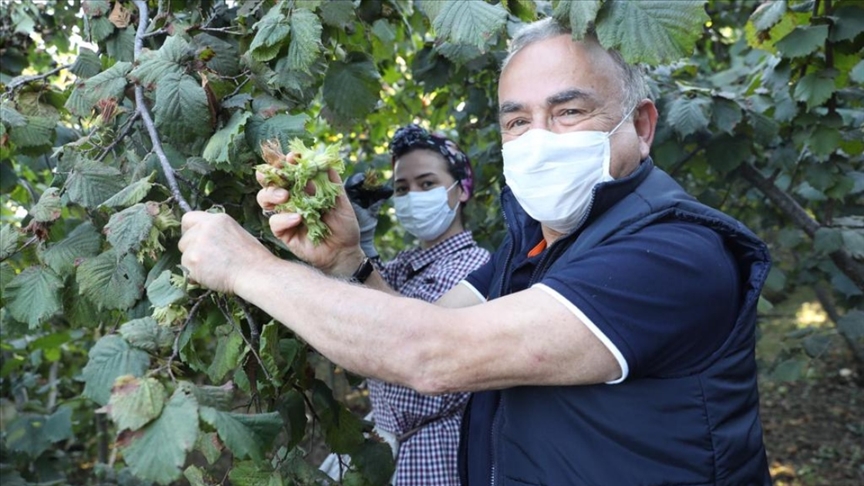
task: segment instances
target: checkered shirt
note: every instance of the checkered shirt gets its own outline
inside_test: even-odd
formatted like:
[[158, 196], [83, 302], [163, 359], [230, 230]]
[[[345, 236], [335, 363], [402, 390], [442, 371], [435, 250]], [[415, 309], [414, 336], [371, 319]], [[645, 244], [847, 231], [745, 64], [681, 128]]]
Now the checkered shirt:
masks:
[[[430, 396], [422, 395], [406, 387], [370, 379], [368, 383], [375, 421], [377, 426], [398, 436], [421, 427], [400, 444], [394, 486], [459, 486], [457, 455], [462, 415], [469, 396], [465, 393]], [[468, 230], [447, 239], [428, 249], [417, 248], [399, 253], [395, 259], [382, 265], [379, 271], [390, 286], [405, 296], [432, 302], [439, 298], [473, 271], [489, 261], [490, 253], [477, 245]]]

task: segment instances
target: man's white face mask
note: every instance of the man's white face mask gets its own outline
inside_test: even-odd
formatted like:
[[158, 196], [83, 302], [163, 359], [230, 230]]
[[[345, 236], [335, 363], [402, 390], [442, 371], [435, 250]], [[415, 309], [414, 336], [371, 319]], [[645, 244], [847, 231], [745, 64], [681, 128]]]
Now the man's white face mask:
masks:
[[393, 197], [394, 205], [397, 218], [407, 231], [422, 241], [431, 241], [443, 234], [450, 226], [454, 219], [459, 205], [451, 209], [448, 202], [448, 192], [459, 183], [457, 181], [448, 188], [439, 187], [426, 191], [412, 191], [400, 196]]
[[589, 211], [593, 200], [593, 191], [596, 185], [613, 179], [610, 173], [610, 137], [630, 115], [631, 111], [610, 131], [576, 131], [559, 134], [540, 129], [531, 129], [514, 140], [504, 143], [502, 148], [503, 162], [503, 172], [507, 184], [522, 207], [531, 217], [553, 230], [562, 234], [568, 234], [577, 228]]

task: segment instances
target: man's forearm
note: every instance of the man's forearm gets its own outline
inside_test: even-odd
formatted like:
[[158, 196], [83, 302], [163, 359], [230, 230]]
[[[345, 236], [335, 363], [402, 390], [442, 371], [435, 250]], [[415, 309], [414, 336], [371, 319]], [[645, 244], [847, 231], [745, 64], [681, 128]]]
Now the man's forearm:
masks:
[[[436, 306], [418, 300], [401, 297], [389, 287], [376, 270], [367, 281], [368, 288], [348, 283], [344, 280], [327, 276], [307, 265], [274, 258], [244, 268], [236, 278], [234, 291], [237, 295], [254, 304], [285, 325], [334, 362], [358, 374], [410, 386], [411, 374], [410, 364], [420, 352], [414, 346], [418, 344], [417, 335], [424, 334], [426, 326], [434, 326]], [[421, 315], [430, 319], [418, 319], [408, 317]]]

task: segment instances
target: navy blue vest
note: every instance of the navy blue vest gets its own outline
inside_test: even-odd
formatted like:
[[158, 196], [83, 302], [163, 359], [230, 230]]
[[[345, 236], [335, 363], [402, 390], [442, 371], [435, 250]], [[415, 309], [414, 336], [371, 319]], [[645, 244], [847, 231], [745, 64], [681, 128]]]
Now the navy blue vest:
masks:
[[[621, 384], [559, 387], [526, 386], [474, 394], [465, 414], [460, 447], [460, 471], [463, 486], [563, 485], [622, 486], [649, 485], [770, 485], [758, 408], [754, 334], [757, 300], [771, 264], [766, 245], [741, 223], [696, 201], [648, 158], [631, 176], [598, 186], [591, 211], [581, 229], [556, 241], [546, 250], [530, 281], [537, 282], [557, 263], [571, 260], [560, 256], [582, 253], [613, 235], [631, 233], [664, 218], [708, 226], [721, 235], [738, 263], [743, 286], [742, 304], [731, 333], [698, 374], [628, 379]], [[506, 187], [501, 197], [509, 232], [502, 251], [497, 252], [496, 271], [490, 290], [489, 300], [512, 292], [509, 281], [513, 254], [525, 253], [536, 244], [537, 222], [527, 216]]]

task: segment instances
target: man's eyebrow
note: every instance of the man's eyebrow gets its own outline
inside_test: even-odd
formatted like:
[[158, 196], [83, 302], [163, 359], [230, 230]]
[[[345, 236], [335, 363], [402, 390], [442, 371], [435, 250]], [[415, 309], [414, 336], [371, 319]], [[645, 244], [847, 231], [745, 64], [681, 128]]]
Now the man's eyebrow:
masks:
[[502, 115], [519, 111], [523, 110], [524, 106], [520, 103], [514, 102], [503, 102], [499, 108], [499, 117]]
[[582, 90], [576, 89], [570, 89], [555, 94], [549, 97], [547, 97], [546, 102], [548, 106], [553, 106], [568, 102], [577, 99], [589, 99], [593, 97], [590, 94]]

